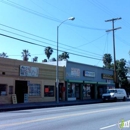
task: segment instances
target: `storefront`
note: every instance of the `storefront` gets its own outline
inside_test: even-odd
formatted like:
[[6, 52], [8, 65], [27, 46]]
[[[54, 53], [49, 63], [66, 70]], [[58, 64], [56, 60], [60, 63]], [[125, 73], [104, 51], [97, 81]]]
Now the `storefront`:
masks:
[[70, 80], [72, 81], [67, 81], [66, 83], [67, 93], [66, 94], [68, 98], [67, 99], [68, 101], [77, 100], [81, 100], [82, 99], [81, 95], [83, 83], [82, 81], [76, 81]]
[[[14, 60], [5, 58], [0, 58], [0, 104], [9, 104], [13, 103], [14, 96], [17, 101], [14, 103], [18, 103], [37, 102], [41, 102], [56, 101], [56, 88], [55, 83], [56, 67], [51, 65], [47, 65], [38, 63], [27, 62], [18, 60]], [[59, 67], [59, 78], [60, 85], [62, 85], [63, 87], [64, 81], [64, 67]], [[65, 99], [65, 93], [63, 97], [63, 95], [61, 96], [61, 100]], [[60, 92], [59, 90], [59, 94], [60, 96]]]
[[113, 70], [111, 70], [99, 67], [83, 64], [78, 63], [74, 62], [67, 61], [66, 70], [66, 90], [66, 100], [70, 101], [73, 100], [79, 100], [96, 99], [101, 98], [102, 93], [106, 92], [107, 88], [113, 87], [115, 86], [113, 82]]
[[[101, 98], [102, 93], [104, 93], [107, 89], [108, 88], [115, 87], [115, 85], [113, 81], [113, 70], [107, 69], [100, 67], [84, 64], [68, 61], [59, 61], [59, 66], [64, 67], [65, 67], [65, 75], [64, 79], [65, 83], [63, 86], [64, 86], [63, 92], [59, 90], [61, 93], [59, 96], [59, 97], [63, 97], [60, 95], [64, 95], [64, 99], [67, 101], [82, 100], [92, 99], [96, 99]], [[49, 62], [44, 64], [53, 64], [55, 67], [57, 64], [57, 62]]]

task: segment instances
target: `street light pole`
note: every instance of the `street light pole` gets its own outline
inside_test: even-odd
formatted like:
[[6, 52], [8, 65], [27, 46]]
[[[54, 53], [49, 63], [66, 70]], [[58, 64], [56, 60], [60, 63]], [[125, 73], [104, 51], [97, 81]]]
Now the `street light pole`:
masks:
[[56, 72], [56, 88], [57, 92], [56, 93], [57, 97], [56, 100], [57, 98], [57, 103], [59, 103], [59, 67], [58, 62], [59, 64], [58, 60], [59, 58], [58, 54], [58, 50], [59, 46], [58, 48], [59, 40], [59, 28], [61, 25], [62, 24], [68, 20], [72, 20], [76, 19], [73, 17], [71, 17], [61, 22], [57, 27], [57, 59]]

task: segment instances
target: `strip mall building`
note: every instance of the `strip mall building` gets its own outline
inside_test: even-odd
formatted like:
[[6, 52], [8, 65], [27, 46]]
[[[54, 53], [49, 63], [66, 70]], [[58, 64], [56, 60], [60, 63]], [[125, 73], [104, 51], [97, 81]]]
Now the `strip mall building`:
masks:
[[[5, 58], [0, 58], [0, 104], [12, 104], [13, 100], [12, 96], [16, 94], [17, 103], [38, 102], [43, 102], [56, 101], [56, 87], [55, 83], [56, 79], [56, 62], [38, 63], [28, 62], [17, 60]], [[80, 100], [96, 99], [101, 98], [102, 93], [103, 93], [108, 89], [106, 88], [111, 88], [115, 86], [113, 82], [113, 70], [111, 70], [99, 67], [83, 64], [74, 62], [66, 61], [60, 61], [59, 64], [59, 100], [65, 101]]]

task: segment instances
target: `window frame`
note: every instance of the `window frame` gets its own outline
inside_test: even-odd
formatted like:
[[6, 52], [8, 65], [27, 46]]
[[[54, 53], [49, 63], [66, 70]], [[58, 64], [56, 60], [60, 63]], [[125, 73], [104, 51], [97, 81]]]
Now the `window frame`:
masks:
[[[29, 88], [28, 92], [29, 96], [41, 96], [41, 84], [35, 83], [30, 83], [28, 86], [28, 90]], [[37, 88], [36, 89], [36, 87], [37, 87]], [[38, 89], [38, 87], [39, 87], [39, 88]], [[39, 92], [38, 93], [38, 91], [39, 91]]]
[[[0, 96], [7, 96], [7, 86], [9, 85], [6, 84], [0, 84]], [[1, 94], [2, 90], [1, 92], [1, 86], [3, 85], [4, 88], [5, 86], [5, 91], [2, 92], [5, 92], [5, 94]]]
[[[54, 88], [56, 87], [53, 85], [44, 85], [44, 97], [54, 97], [55, 96], [55, 92], [54, 94], [55, 90]], [[46, 88], [48, 88], [48, 90], [46, 90], [47, 91], [49, 92], [45, 92], [45, 91]], [[53, 88], [50, 88], [51, 87]], [[50, 93], [50, 91], [51, 91], [51, 92]]]

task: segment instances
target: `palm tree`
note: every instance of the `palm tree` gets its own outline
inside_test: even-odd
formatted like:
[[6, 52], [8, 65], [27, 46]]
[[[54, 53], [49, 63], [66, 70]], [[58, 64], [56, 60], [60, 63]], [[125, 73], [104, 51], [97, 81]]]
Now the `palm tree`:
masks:
[[47, 57], [49, 59], [53, 52], [53, 49], [50, 47], [46, 47], [44, 51], [45, 51], [45, 54]]
[[56, 61], [56, 59], [54, 58], [52, 58], [51, 61]]
[[22, 53], [23, 61], [28, 61], [29, 57], [31, 56], [28, 50], [24, 49], [23, 52], [20, 53]]
[[38, 57], [35, 56], [33, 59], [33, 62], [37, 62], [38, 61]]
[[63, 60], [61, 53], [58, 57], [58, 60], [61, 61]]
[[4, 53], [0, 53], [0, 57], [5, 58], [9, 57], [7, 55], [7, 53], [3, 52]]
[[112, 57], [111, 54], [104, 54], [103, 59], [102, 59], [105, 66], [103, 67], [110, 68], [111, 68]]
[[69, 57], [69, 53], [67, 52], [63, 52], [61, 55], [62, 60], [67, 60]]
[[47, 62], [47, 59], [45, 59], [41, 62]]

